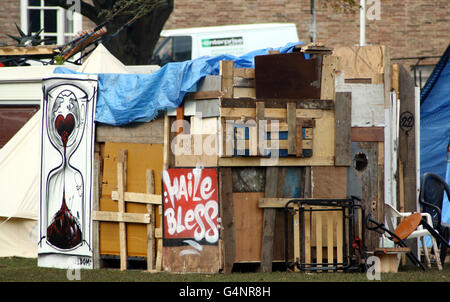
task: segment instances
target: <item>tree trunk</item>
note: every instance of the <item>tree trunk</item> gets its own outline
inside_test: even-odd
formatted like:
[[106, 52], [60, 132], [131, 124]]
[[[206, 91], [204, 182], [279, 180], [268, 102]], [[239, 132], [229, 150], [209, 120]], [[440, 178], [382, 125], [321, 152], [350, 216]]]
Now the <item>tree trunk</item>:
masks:
[[[151, 63], [152, 54], [160, 35], [160, 33], [172, 10], [166, 8], [164, 9], [156, 9], [150, 14], [140, 18], [133, 24], [124, 28], [115, 36], [110, 39], [105, 45], [112, 54], [117, 57], [120, 61], [126, 65], [146, 65]], [[128, 21], [122, 17], [118, 17], [119, 22], [110, 23], [106, 25], [108, 33], [114, 35], [119, 28]]]

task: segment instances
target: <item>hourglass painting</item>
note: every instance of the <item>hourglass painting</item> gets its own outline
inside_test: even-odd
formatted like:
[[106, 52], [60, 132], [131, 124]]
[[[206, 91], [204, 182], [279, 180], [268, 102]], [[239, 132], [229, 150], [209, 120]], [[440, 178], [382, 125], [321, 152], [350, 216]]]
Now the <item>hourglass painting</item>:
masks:
[[43, 83], [44, 96], [42, 107], [42, 137], [41, 154], [42, 158], [41, 167], [41, 217], [39, 253], [67, 253], [71, 255], [86, 256], [92, 256], [90, 224], [90, 220], [92, 188], [92, 172], [94, 137], [94, 119], [97, 83], [95, 77], [83, 75], [72, 76], [65, 75], [60, 77], [45, 79]]

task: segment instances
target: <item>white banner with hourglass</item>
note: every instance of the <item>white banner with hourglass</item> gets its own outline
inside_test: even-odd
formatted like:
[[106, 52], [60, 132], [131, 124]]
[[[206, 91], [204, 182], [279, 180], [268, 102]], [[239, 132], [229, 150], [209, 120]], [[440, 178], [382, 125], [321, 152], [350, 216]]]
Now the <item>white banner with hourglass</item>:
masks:
[[43, 100], [41, 105], [42, 113], [40, 209], [40, 238], [38, 250], [38, 265], [65, 268], [92, 268], [91, 200], [93, 191], [92, 185], [95, 126], [94, 122], [97, 94], [97, 75], [76, 75], [56, 75], [43, 80]]

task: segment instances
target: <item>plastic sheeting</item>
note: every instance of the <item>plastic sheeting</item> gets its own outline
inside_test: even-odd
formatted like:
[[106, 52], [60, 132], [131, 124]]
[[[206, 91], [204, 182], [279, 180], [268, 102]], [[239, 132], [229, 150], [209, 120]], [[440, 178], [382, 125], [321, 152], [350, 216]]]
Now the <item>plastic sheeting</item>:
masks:
[[427, 172], [433, 172], [445, 179], [447, 166], [446, 162], [447, 148], [450, 141], [450, 66], [449, 62], [450, 52], [450, 47], [449, 47], [436, 67], [424, 88], [421, 97], [420, 116], [421, 114], [420, 127], [421, 148], [420, 152], [421, 162], [421, 175]]
[[[234, 60], [236, 68], [254, 68], [254, 56], [267, 54], [273, 48], [268, 48], [251, 52], [240, 57], [228, 55], [221, 55], [213, 57], [203, 57], [190, 61], [170, 63], [164, 66], [159, 70], [151, 74], [99, 74], [99, 87], [95, 121], [115, 126], [123, 125], [138, 121], [145, 122], [153, 120], [160, 111], [177, 108], [181, 103], [186, 93], [196, 90], [197, 83], [204, 77], [208, 75], [219, 75], [220, 60]], [[304, 42], [294, 42], [277, 49], [282, 53], [292, 52], [295, 45], [301, 44]], [[78, 73], [61, 67], [55, 68], [54, 73]]]
[[[448, 146], [450, 142], [450, 65], [449, 61], [450, 55], [450, 46], [449, 46], [434, 70], [423, 89], [421, 94], [420, 119], [420, 158], [421, 178], [425, 172], [432, 172], [438, 174], [450, 184], [450, 164], [447, 159]], [[450, 223], [450, 205], [445, 193], [442, 212], [442, 222]]]

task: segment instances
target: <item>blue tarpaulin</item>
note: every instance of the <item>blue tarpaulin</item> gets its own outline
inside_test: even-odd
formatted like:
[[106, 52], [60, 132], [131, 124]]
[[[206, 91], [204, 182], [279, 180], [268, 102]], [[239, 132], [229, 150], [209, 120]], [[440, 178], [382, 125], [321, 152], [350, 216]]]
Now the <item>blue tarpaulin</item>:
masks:
[[[254, 56], [267, 54], [273, 48], [269, 48], [254, 51], [239, 57], [228, 55], [222, 55], [211, 57], [204, 57], [183, 62], [168, 63], [159, 70], [151, 74], [98, 74], [98, 95], [95, 121], [115, 126], [123, 125], [138, 121], [145, 122], [153, 120], [160, 111], [179, 107], [186, 93], [195, 91], [198, 82], [207, 75], [219, 75], [220, 60], [233, 60], [235, 68], [254, 68]], [[283, 53], [291, 52], [295, 46], [304, 42], [292, 42], [283, 47], [275, 49]], [[54, 73], [65, 74], [78, 73], [62, 66], [54, 69]]]
[[[438, 174], [450, 184], [450, 163], [447, 162], [447, 154], [450, 141], [450, 65], [449, 61], [450, 55], [450, 46], [449, 46], [430, 76], [421, 93], [420, 120], [420, 158], [421, 178], [425, 172], [432, 172]], [[450, 223], [450, 205], [445, 193], [442, 214], [442, 222]]]

